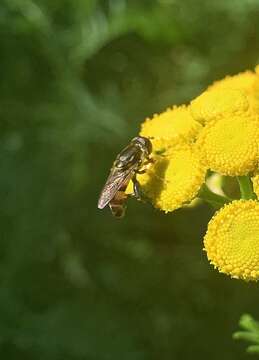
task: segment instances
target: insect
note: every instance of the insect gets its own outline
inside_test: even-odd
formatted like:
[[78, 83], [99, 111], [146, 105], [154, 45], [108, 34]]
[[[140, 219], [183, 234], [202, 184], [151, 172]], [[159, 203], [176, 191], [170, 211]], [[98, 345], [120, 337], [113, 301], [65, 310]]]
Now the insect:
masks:
[[108, 203], [112, 213], [116, 218], [121, 218], [124, 216], [126, 208], [125, 202], [127, 198], [125, 191], [130, 180], [132, 180], [134, 193], [133, 194], [137, 199], [141, 199], [139, 187], [139, 184], [136, 178], [136, 174], [145, 172], [144, 166], [153, 161], [150, 157], [152, 150], [152, 146], [151, 142], [147, 137], [137, 136], [132, 139], [128, 146], [123, 149], [118, 155], [110, 171], [108, 178], [100, 195], [98, 203], [98, 208], [103, 209]]

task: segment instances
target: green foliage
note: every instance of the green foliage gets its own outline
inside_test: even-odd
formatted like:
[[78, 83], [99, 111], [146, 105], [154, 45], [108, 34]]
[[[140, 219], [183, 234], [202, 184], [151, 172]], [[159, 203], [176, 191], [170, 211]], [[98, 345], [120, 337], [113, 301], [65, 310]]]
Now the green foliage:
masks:
[[239, 324], [242, 329], [242, 331], [238, 331], [233, 334], [233, 338], [239, 340], [244, 340], [252, 344], [247, 347], [247, 351], [248, 353], [252, 353], [259, 354], [259, 323], [253, 319], [253, 317], [247, 314], [243, 314], [239, 322]]
[[[258, 288], [229, 280], [208, 269], [207, 260], [202, 255], [201, 238], [211, 214], [207, 207], [200, 207], [194, 211], [184, 210], [165, 216], [144, 205], [129, 200], [126, 218], [120, 222], [112, 219], [108, 211], [98, 211], [96, 205], [99, 192], [116, 154], [138, 131], [140, 120], [171, 105], [188, 101], [214, 79], [252, 67], [257, 62], [259, 33], [258, 22], [259, 2], [250, 0], [216, 1], [92, 0], [1, 0], [0, 5], [0, 33], [1, 37], [0, 128], [0, 247], [0, 358], [9, 360], [38, 359], [50, 360], [115, 359], [131, 360], [189, 358], [198, 353], [201, 359], [243, 359], [238, 350], [229, 340], [230, 327], [245, 306], [256, 312], [256, 305], [249, 302], [259, 295]], [[222, 326], [227, 321], [229, 328]]]

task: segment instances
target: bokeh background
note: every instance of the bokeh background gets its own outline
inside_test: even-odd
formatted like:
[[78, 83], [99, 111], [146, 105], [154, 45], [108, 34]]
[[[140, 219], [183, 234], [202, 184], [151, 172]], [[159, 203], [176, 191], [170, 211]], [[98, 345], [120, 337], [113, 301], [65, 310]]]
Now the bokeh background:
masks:
[[108, 210], [99, 211], [96, 205], [98, 196], [115, 156], [138, 132], [143, 119], [172, 105], [188, 102], [214, 80], [254, 67], [259, 61], [259, 0], [253, 0], [109, 0], [1, 0], [0, 7], [0, 209], [0, 358], [8, 360], [115, 360], [208, 359], [214, 360], [247, 359], [245, 345], [232, 340], [232, 334], [237, 328], [238, 319], [243, 312], [249, 312], [258, 317], [259, 285], [233, 280], [213, 270], [202, 250], [202, 237], [213, 211], [206, 204], [165, 215], [145, 204], [129, 199], [127, 215], [121, 222], [112, 218]]

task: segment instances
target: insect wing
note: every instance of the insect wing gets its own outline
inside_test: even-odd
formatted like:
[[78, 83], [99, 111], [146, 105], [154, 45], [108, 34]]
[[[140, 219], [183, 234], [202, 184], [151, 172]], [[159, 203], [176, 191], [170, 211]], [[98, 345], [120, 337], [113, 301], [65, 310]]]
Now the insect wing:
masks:
[[131, 178], [137, 165], [134, 165], [125, 170], [113, 168], [112, 169], [105, 184], [100, 196], [98, 203], [98, 207], [99, 209], [103, 209], [113, 198], [118, 190], [122, 187], [122, 185], [130, 181]]

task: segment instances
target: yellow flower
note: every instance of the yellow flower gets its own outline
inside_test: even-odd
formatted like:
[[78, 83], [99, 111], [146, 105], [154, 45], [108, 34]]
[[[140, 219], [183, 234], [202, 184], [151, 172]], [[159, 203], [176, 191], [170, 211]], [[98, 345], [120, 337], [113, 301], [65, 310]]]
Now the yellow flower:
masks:
[[241, 91], [234, 89], [227, 89], [215, 88], [217, 89], [208, 90], [203, 93], [191, 102], [190, 106], [190, 110], [192, 115], [195, 120], [200, 122], [203, 124], [208, 122], [214, 119], [219, 117], [226, 116], [226, 114], [235, 115], [242, 115], [248, 111], [249, 105], [248, 99], [246, 95]]
[[199, 156], [199, 154], [194, 151], [192, 146], [182, 141], [177, 141], [172, 146], [162, 150], [160, 155], [157, 143], [155, 146], [154, 163], [149, 166], [145, 174], [139, 175], [137, 177], [144, 195], [152, 202], [154, 206], [166, 212], [172, 211], [191, 201], [197, 194], [205, 179], [206, 169], [201, 163]]
[[168, 109], [160, 114], [155, 114], [152, 119], [147, 119], [142, 125], [140, 135], [147, 137], [162, 138], [166, 138], [171, 139], [176, 137], [181, 136], [191, 141], [196, 137], [198, 133], [201, 129], [201, 125], [193, 119], [189, 111], [189, 108], [185, 106], [175, 107], [171, 109]]
[[259, 112], [259, 96], [258, 92], [259, 86], [258, 65], [255, 69], [255, 72], [250, 71], [246, 71], [236, 75], [232, 76], [228, 76], [222, 80], [217, 81], [209, 87], [209, 90], [213, 90], [232, 89], [237, 89], [241, 91], [248, 96], [249, 104], [252, 111]]
[[196, 144], [202, 155], [205, 165], [210, 169], [223, 175], [228, 175], [232, 176], [245, 175], [249, 172], [254, 170], [258, 161], [259, 151], [259, 122], [257, 116], [257, 121], [255, 120], [255, 116], [245, 116], [227, 115], [220, 119], [212, 121], [204, 127], [200, 135]]
[[205, 250], [210, 261], [220, 272], [227, 274], [233, 277], [248, 280], [259, 280], [259, 202], [252, 200], [236, 200], [229, 204], [217, 212], [209, 223], [207, 232], [204, 239]]
[[243, 91], [247, 94], [250, 94], [253, 88], [255, 82], [258, 78], [257, 74], [251, 71], [246, 71], [233, 76], [228, 76], [221, 80], [215, 82], [208, 88], [211, 89], [221, 89], [225, 88], [238, 89]]

